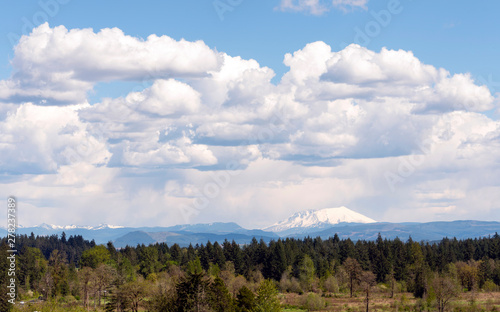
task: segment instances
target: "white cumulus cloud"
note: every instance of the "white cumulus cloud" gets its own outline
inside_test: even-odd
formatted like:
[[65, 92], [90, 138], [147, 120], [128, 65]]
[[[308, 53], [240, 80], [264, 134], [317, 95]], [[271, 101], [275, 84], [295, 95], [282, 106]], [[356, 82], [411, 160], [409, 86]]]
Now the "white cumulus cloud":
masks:
[[9, 80], [0, 82], [0, 98], [7, 99], [11, 98], [40, 99], [72, 103], [84, 101], [87, 93], [97, 82], [119, 80], [149, 80], [157, 78], [206, 76], [211, 70], [217, 70], [221, 64], [221, 56], [201, 41], [191, 42], [184, 40], [177, 41], [167, 36], [150, 35], [146, 40], [125, 35], [119, 28], [106, 28], [96, 33], [91, 29], [75, 29], [69, 30], [62, 26], [52, 28], [46, 23], [34, 29], [30, 35], [22, 36], [14, 51], [15, 55], [11, 63], [15, 72]]
[[1, 170], [20, 174], [31, 173], [55, 172], [60, 166], [81, 162], [96, 165], [105, 165], [111, 156], [105, 143], [105, 138], [101, 137], [99, 133], [92, 133], [89, 129], [87, 124], [81, 121], [78, 115], [79, 107], [44, 107], [28, 103], [20, 105], [15, 111], [8, 113], [5, 119], [0, 122], [0, 152], [2, 156], [0, 160]]
[[[314, 42], [284, 56], [284, 64], [290, 68], [277, 84], [271, 82], [275, 72], [257, 62], [210, 49], [202, 42], [176, 41], [166, 36], [150, 36], [145, 40], [128, 36], [118, 29], [103, 30], [52, 28], [45, 24], [23, 37], [15, 50], [12, 77], [0, 82], [0, 169], [5, 173], [0, 179], [2, 195], [18, 194], [26, 203], [30, 214], [41, 216], [51, 223], [67, 222], [72, 216], [58, 217], [59, 210], [72, 207], [73, 215], [84, 221], [88, 205], [104, 211], [101, 222], [130, 225], [220, 221], [236, 221], [248, 227], [266, 226], [298, 210], [340, 206], [344, 205], [378, 220], [394, 221], [448, 219], [453, 217], [474, 218], [500, 216], [495, 202], [498, 198], [500, 142], [500, 123], [485, 113], [498, 107], [499, 100], [486, 87], [475, 82], [468, 73], [454, 74], [421, 61], [410, 51], [383, 49], [375, 51], [354, 44], [336, 52], [324, 42]], [[137, 81], [140, 86], [122, 97], [102, 99], [96, 103], [88, 103], [87, 93], [98, 81]], [[320, 6], [318, 1], [286, 2], [290, 5]], [[476, 214], [472, 198], [482, 202], [481, 216]], [[367, 3], [342, 1], [337, 4], [362, 6]], [[148, 216], [137, 211], [139, 206], [148, 206]], [[82, 103], [77, 105], [60, 105], [64, 101]], [[186, 214], [186, 205], [194, 208]]]

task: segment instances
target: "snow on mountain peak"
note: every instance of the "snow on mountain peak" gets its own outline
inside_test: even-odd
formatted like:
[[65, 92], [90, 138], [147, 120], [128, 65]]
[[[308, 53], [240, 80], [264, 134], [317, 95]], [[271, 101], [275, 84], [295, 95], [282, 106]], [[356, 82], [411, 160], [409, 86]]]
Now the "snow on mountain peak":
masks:
[[35, 227], [43, 228], [49, 230], [65, 230], [78, 229], [97, 230], [109, 228], [110, 229], [123, 228], [123, 226], [116, 226], [105, 224], [101, 224], [97, 226], [84, 226], [72, 225], [62, 226], [43, 223]]
[[95, 227], [90, 228], [94, 230], [109, 228], [110, 229], [124, 228], [122, 227], [124, 226], [117, 226], [105, 224], [101, 224]]
[[369, 223], [378, 222], [361, 214], [342, 206], [337, 208], [328, 208], [317, 210], [309, 210], [295, 213], [287, 219], [279, 222], [265, 229], [268, 231], [278, 232], [293, 228], [311, 228], [337, 224], [342, 223]]

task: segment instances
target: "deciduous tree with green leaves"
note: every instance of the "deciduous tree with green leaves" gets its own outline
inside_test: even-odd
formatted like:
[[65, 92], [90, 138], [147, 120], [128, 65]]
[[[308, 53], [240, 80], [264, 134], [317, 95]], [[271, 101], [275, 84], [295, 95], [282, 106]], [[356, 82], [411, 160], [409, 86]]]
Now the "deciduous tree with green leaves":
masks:
[[103, 245], [98, 245], [88, 250], [84, 251], [81, 257], [80, 262], [80, 266], [83, 267], [90, 267], [94, 269], [98, 267], [99, 264], [103, 263], [107, 263], [110, 259], [110, 253], [108, 249]]

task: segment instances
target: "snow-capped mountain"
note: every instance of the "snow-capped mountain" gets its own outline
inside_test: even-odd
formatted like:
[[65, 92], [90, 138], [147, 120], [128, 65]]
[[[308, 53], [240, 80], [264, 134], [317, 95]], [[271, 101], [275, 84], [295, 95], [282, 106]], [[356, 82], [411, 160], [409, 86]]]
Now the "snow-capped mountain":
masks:
[[48, 230], [71, 230], [80, 229], [93, 230], [110, 229], [123, 228], [123, 226], [116, 226], [105, 224], [101, 224], [97, 226], [87, 226], [69, 225], [65, 226], [55, 225], [44, 223], [41, 224], [34, 227], [35, 228], [40, 228]]
[[[60, 235], [65, 232], [67, 240], [74, 236], [81, 236], [88, 240], [94, 240], [96, 244], [106, 244], [110, 241], [114, 243], [116, 247], [135, 246], [139, 244], [147, 244], [165, 242], [170, 246], [175, 243], [186, 248], [190, 244], [204, 244], [209, 241], [213, 243], [233, 240], [238, 244], [249, 244], [253, 238], [267, 242], [283, 237], [302, 238], [306, 236], [317, 237], [328, 239], [336, 234], [342, 239], [349, 238], [354, 241], [359, 240], [375, 240], [380, 232], [383, 238], [393, 239], [397, 237], [403, 240], [410, 238], [416, 241], [425, 240], [425, 241], [440, 240], [444, 237], [455, 237], [459, 239], [493, 236], [500, 231], [500, 222], [467, 220], [463, 221], [419, 223], [415, 222], [407, 223], [396, 223], [378, 222], [344, 207], [311, 211], [306, 211], [295, 214], [289, 218], [268, 228], [272, 231], [254, 230], [248, 230], [233, 222], [225, 223], [193, 224], [164, 227], [141, 227], [137, 228], [105, 225], [93, 226], [60, 226], [45, 224], [35, 227], [18, 227], [16, 234], [30, 236], [32, 232], [36, 236]], [[6, 237], [8, 232], [0, 227], [0, 237]]]
[[299, 228], [303, 229], [322, 228], [341, 223], [371, 223], [378, 222], [361, 214], [342, 206], [338, 208], [329, 208], [318, 210], [309, 210], [295, 213], [287, 219], [279, 222], [265, 229], [267, 231], [278, 232], [282, 232], [287, 230]]

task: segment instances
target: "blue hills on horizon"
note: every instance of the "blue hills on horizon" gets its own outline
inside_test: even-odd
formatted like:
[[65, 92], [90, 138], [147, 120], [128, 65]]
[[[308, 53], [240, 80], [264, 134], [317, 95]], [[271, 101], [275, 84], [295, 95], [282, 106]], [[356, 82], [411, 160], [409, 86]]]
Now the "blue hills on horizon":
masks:
[[[182, 247], [216, 241], [221, 243], [225, 240], [234, 241], [239, 244], [249, 244], [254, 237], [258, 240], [262, 239], [267, 242], [281, 238], [287, 238], [320, 237], [325, 240], [337, 234], [340, 239], [363, 240], [375, 240], [380, 232], [382, 238], [393, 239], [398, 238], [405, 241], [411, 237], [415, 241], [437, 241], [446, 237], [451, 238], [463, 239], [493, 236], [500, 231], [500, 222], [492, 221], [458, 220], [460, 221], [438, 221], [422, 223], [411, 222], [401, 223], [378, 222], [374, 223], [342, 223], [320, 228], [311, 227], [290, 229], [280, 232], [273, 232], [256, 229], [252, 230], [246, 229], [233, 222], [219, 222], [203, 224], [189, 224], [166, 227], [112, 227], [104, 225], [97, 227], [57, 227], [44, 224], [34, 227], [18, 228], [17, 234], [26, 235], [34, 234], [43, 236], [60, 235], [64, 232], [67, 237], [79, 235], [88, 240], [95, 240], [96, 244], [105, 244], [111, 240], [117, 248], [142, 244], [166, 243], [171, 246], [176, 243]], [[6, 236], [6, 229], [1, 229], [2, 236]]]

